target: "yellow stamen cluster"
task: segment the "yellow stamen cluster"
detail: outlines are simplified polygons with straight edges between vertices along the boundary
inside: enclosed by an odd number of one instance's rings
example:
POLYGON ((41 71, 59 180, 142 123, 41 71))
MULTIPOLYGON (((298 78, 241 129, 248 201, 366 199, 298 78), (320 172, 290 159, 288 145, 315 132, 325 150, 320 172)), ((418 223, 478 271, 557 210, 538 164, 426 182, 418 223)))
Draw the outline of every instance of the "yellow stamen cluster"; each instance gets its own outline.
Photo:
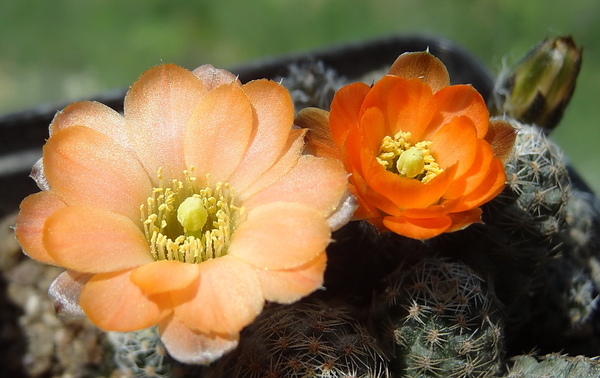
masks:
POLYGON ((385 136, 382 141, 376 160, 387 170, 405 177, 417 179, 424 183, 428 182, 443 171, 439 166, 432 155, 429 148, 432 143, 431 141, 420 141, 413 145, 409 141, 412 133, 399 131, 393 138, 389 136, 385 136))
POLYGON ((172 180, 169 186, 165 185, 162 176, 162 169, 158 173, 159 186, 153 189, 152 196, 147 199, 147 203, 140 206, 142 219, 145 235, 150 247, 150 252, 155 260, 169 260, 190 263, 198 263, 226 255, 232 234, 239 223, 243 214, 243 207, 236 206, 234 191, 228 183, 217 182, 213 187, 198 188, 192 169, 184 171, 185 181, 172 180))

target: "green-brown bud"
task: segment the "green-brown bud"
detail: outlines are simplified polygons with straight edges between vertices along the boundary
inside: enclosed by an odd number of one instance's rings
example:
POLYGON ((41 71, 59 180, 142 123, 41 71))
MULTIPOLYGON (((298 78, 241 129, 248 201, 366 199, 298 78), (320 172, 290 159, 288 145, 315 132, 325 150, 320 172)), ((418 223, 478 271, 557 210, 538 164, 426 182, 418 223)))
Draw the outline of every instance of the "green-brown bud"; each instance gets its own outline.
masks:
POLYGON ((534 124, 544 129, 548 132, 556 126, 562 117, 564 111, 572 96, 581 64, 582 49, 577 47, 571 37, 561 37, 554 39, 547 39, 533 48, 514 66, 500 74, 496 82, 494 92, 494 104, 495 108, 492 112, 499 116, 505 114, 523 123, 534 124))

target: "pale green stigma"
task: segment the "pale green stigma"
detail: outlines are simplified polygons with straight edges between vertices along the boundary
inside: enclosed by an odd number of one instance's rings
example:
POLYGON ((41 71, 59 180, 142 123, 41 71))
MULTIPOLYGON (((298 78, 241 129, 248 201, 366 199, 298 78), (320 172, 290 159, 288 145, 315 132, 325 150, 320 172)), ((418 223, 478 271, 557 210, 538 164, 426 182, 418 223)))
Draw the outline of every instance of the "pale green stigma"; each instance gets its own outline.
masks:
POLYGON ((204 207, 202 199, 199 196, 195 195, 184 200, 180 205, 177 212, 177 218, 179 222, 184 228, 187 231, 195 232, 202 229, 206 223, 208 216, 206 208, 204 207))
POLYGON ((397 169, 400 175, 405 176, 409 178, 413 178, 422 173, 423 173, 425 165, 424 158, 424 153, 420 150, 413 146, 407 150, 402 152, 396 164, 397 169))

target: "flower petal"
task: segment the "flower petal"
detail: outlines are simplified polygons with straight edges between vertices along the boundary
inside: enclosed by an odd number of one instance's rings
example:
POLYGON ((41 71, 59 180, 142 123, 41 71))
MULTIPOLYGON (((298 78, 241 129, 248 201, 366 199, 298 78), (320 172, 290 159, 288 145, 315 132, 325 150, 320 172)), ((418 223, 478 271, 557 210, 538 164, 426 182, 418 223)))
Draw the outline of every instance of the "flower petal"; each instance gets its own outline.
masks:
POLYGON ((131 220, 121 215, 105 209, 79 206, 70 206, 56 210, 45 222, 43 237, 43 243, 49 255, 60 265, 73 270, 90 273, 108 272, 132 268, 154 261, 150 253, 148 244, 143 234, 131 220))
POLYGON ((488 132, 485 137, 485 139, 491 146, 494 156, 504 162, 506 162, 510 156, 513 149, 517 134, 517 130, 507 121, 497 119, 490 121, 488 132))
POLYGON ((458 212, 465 211, 479 206, 487 202, 499 194, 504 189, 505 185, 506 177, 503 163, 498 159, 493 159, 487 175, 480 185, 474 190, 463 198, 461 202, 454 211, 458 212))
POLYGON ((207 91, 212 90, 218 86, 225 84, 229 84, 235 81, 238 81, 237 76, 230 72, 225 70, 216 68, 209 64, 205 64, 193 70, 192 72, 204 85, 207 91))
POLYGON ((477 139, 477 151, 473 164, 463 176, 453 181, 451 185, 444 195, 444 198, 451 199, 467 195, 477 188, 486 177, 487 177, 493 157, 493 152, 489 144, 484 139, 477 139))
POLYGON ((243 202, 248 198, 260 192, 274 183, 291 170, 297 163, 302 153, 302 150, 304 146, 304 136, 307 130, 292 130, 289 135, 286 145, 283 150, 284 152, 275 163, 265 172, 248 188, 237 195, 238 199, 243 202))
POLYGON ((276 202, 290 202, 302 204, 320 212, 324 217, 335 211, 341 197, 347 189, 347 174, 338 160, 305 155, 300 157, 295 167, 273 184, 243 202, 243 206, 248 210, 266 204, 276 202))
POLYGON ((67 270, 59 275, 52 283, 47 291, 53 304, 54 310, 57 315, 73 318, 83 317, 85 314, 79 304, 79 298, 83 285, 94 275, 87 273, 82 273, 70 270, 67 270))
POLYGON ((454 178, 459 178, 469 170, 473 164, 477 153, 477 140, 476 131, 470 119, 464 116, 454 118, 450 123, 443 126, 431 139, 432 143, 430 149, 432 155, 441 168, 445 169, 450 166, 457 164, 457 171, 454 178))
POLYGON ((361 105, 370 90, 369 86, 363 83, 353 83, 342 88, 336 92, 332 101, 330 116, 330 127, 332 139, 339 148, 343 149, 348 128, 359 124, 360 113, 361 105))
POLYGON ((62 200, 51 191, 43 191, 31 195, 25 198, 20 205, 20 212, 16 219, 15 235, 25 254, 36 260, 47 264, 58 265, 52 256, 49 255, 42 241, 42 237, 45 223, 48 217, 58 210, 67 206, 62 200))
MULTIPOLYGON (((386 134, 393 137, 398 131, 406 132, 410 132, 411 136, 410 143, 414 143, 421 140, 426 127, 430 122, 435 110, 433 106, 431 88, 419 80, 415 79, 408 80, 394 76, 386 76, 375 84, 369 93, 365 98, 362 108, 363 112, 372 107, 378 107, 382 112, 388 129, 386 134)), ((370 125, 362 124, 361 127, 368 129, 370 125)))
POLYGON ((436 236, 446 231, 452 224, 451 218, 447 216, 440 217, 427 219, 419 218, 393 217, 386 217, 383 219, 383 223, 387 228, 396 233, 411 238, 425 240, 436 236))
POLYGON ((206 261, 200 264, 200 275, 196 290, 190 289, 171 292, 171 296, 175 305, 175 316, 184 324, 196 332, 208 334, 223 334, 228 335, 237 334, 242 328, 251 323, 262 310, 264 303, 264 298, 259 280, 253 267, 230 255, 228 255, 215 259, 206 261))
POLYGON ((262 286, 264 295, 266 300, 281 303, 293 303, 322 287, 327 260, 327 254, 324 252, 306 264, 289 270, 282 270, 256 269, 257 273, 262 286))
POLYGON ((184 145, 185 161, 186 165, 195 167, 196 176, 202 180, 209 173, 212 184, 218 182, 226 182, 239 164, 247 150, 251 135, 256 122, 250 102, 240 85, 235 83, 218 86, 201 99, 190 118, 184 145))
POLYGON ((283 86, 272 81, 264 80, 257 80, 246 84, 242 88, 248 97, 254 110, 256 126, 252 131, 251 141, 247 151, 236 170, 228 180, 237 190, 243 191, 263 173, 271 167, 281 155, 288 139, 294 116, 294 106, 288 91, 283 86))
POLYGON ((111 138, 123 147, 130 148, 129 140, 125 128, 125 120, 123 116, 111 108, 98 102, 92 101, 83 101, 70 104, 63 110, 57 113, 49 127, 50 137, 59 131, 72 126, 85 126, 101 133, 111 138))
POLYGON ((159 332, 161 335, 161 340, 171 356, 180 362, 188 364, 206 365, 218 359, 228 352, 234 349, 238 343, 239 335, 232 335, 222 336, 214 334, 204 334, 193 331, 174 316, 172 316, 159 323, 159 332))
POLYGON ((481 216, 482 212, 481 208, 477 207, 463 212, 447 214, 452 220, 452 226, 445 232, 453 232, 461 230, 472 224, 481 222, 481 216))
POLYGON ((449 74, 444 64, 437 58, 428 52, 408 52, 400 55, 392 65, 389 70, 389 74, 409 79, 419 79, 430 87, 434 93, 445 87, 450 86, 449 74))
POLYGON ((130 278, 131 270, 122 272, 95 274, 83 287, 79 299, 81 307, 89 319, 96 325, 104 330, 110 331, 127 332, 143 329, 155 325, 171 313, 169 297, 165 295, 154 295, 151 300, 143 294, 140 288, 131 282, 130 278))
POLYGON ((296 203, 274 202, 254 208, 248 212, 247 217, 234 232, 229 249, 229 254, 242 260, 257 268, 271 269, 278 270, 295 268, 311 260, 323 252, 330 241, 330 228, 322 213, 307 206, 296 203))
POLYGON ((307 144, 305 149, 306 153, 321 157, 328 157, 341 160, 341 154, 339 149, 333 140, 329 125, 329 112, 316 108, 306 108, 301 110, 295 120, 295 125, 309 130, 307 134, 307 144))
POLYGON ((176 261, 163 260, 140 266, 134 269, 131 274, 131 279, 133 283, 139 287, 145 295, 148 295, 184 289, 197 279, 200 273, 200 269, 198 264, 193 264, 176 261))
POLYGON ((69 205, 85 205, 109 209, 120 213, 134 220, 141 226, 139 206, 146 201, 151 192, 152 186, 145 171, 138 161, 123 147, 109 137, 89 128, 81 126, 72 126, 56 133, 47 142, 44 148, 44 173, 53 191, 69 205))
POLYGON ((185 164, 183 150, 185 134, 189 119, 197 103, 208 92, 202 82, 188 70, 171 64, 167 64, 155 67, 145 72, 141 76, 131 87, 125 98, 124 111, 129 139, 140 160, 156 186, 157 182, 156 174, 161 167, 163 176, 167 181, 181 176, 183 171, 188 168, 185 164))
POLYGON ((475 126, 478 138, 484 138, 488 130, 489 118, 489 114, 484 100, 479 92, 470 85, 455 85, 453 86, 444 88, 435 93, 432 101, 435 105, 436 113, 428 126, 423 138, 429 140, 441 127, 450 122, 456 117, 463 116, 469 117, 475 126))

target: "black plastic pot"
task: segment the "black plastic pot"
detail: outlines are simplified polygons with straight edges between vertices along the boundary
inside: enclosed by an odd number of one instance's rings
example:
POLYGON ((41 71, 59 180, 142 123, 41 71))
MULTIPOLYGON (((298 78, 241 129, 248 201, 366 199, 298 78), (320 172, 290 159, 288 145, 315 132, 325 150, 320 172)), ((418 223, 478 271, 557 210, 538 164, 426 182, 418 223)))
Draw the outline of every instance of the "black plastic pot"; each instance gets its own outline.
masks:
MULTIPOLYGON (((422 51, 426 49, 443 61, 449 70, 452 84, 466 83, 471 84, 487 99, 492 92, 493 78, 484 66, 471 54, 456 44, 442 38, 419 36, 396 36, 359 43, 342 45, 326 49, 267 59, 232 68, 232 72, 239 75, 240 80, 244 82, 261 78, 274 78, 285 74, 290 64, 300 64, 313 61, 322 61, 325 65, 334 69, 342 76, 352 79, 358 78, 368 72, 384 68, 392 63, 400 53, 411 51, 422 51)), ((48 135, 48 126, 57 111, 69 104, 43 105, 26 111, 0 116, 0 193, 3 199, 0 203, 0 217, 16 210, 24 197, 39 190, 29 175, 32 166, 41 155, 41 149, 48 135)), ((118 111, 123 110, 123 100, 126 89, 107 92, 91 99, 102 102, 118 111)))

